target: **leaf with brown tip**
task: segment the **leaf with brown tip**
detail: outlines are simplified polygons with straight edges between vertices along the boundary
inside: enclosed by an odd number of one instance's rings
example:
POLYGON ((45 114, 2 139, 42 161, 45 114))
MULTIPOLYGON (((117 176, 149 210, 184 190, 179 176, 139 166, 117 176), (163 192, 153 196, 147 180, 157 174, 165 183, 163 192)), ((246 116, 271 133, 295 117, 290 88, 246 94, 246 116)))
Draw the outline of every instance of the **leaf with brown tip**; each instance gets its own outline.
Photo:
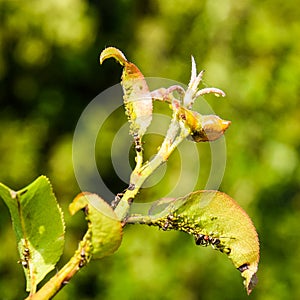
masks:
POLYGON ((153 108, 152 99, 148 86, 145 79, 143 75, 136 65, 128 61, 122 52, 118 48, 110 47, 103 50, 100 56, 100 63, 102 64, 105 59, 113 57, 123 66, 122 80, 121 84, 123 88, 124 96, 124 102, 126 110, 127 115, 130 123, 130 130, 132 135, 136 140, 136 138, 141 139, 150 124, 152 120, 152 112, 153 108))
POLYGON ((157 226, 164 230, 177 230, 185 232, 194 236, 197 245, 206 246, 210 246, 214 249, 226 254, 245 279, 244 284, 249 295, 257 282, 256 273, 258 268, 259 256, 259 242, 257 233, 250 218, 242 208, 230 197, 224 193, 217 191, 197 191, 177 199, 161 199, 154 204, 149 212, 149 216, 132 216, 127 220, 131 223, 138 223, 157 226))

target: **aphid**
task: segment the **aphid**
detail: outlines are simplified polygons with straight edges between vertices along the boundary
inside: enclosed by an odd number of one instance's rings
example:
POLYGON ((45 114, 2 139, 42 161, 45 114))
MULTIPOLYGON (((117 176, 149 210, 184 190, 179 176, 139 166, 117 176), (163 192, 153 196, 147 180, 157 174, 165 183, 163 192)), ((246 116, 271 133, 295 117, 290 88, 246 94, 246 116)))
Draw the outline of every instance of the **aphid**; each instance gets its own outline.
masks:
POLYGON ((24 248, 23 252, 22 255, 23 253, 23 258, 17 262, 19 263, 25 268, 27 269, 29 265, 30 254, 30 250, 28 248, 24 248))
POLYGON ((135 184, 130 183, 127 189, 131 191, 135 189, 135 184))
POLYGON ((84 249, 82 249, 80 255, 83 259, 84 258, 86 257, 84 249))
POLYGON ((218 249, 219 250, 223 253, 227 254, 228 256, 231 252, 231 248, 227 247, 223 247, 218 249))
POLYGON ((111 207, 114 208, 117 206, 124 194, 125 193, 118 193, 115 197, 113 201, 111 203, 111 207))
MULTIPOLYGON (((111 203, 111 207, 114 208, 117 206, 124 195, 124 192, 125 194, 126 190, 130 190, 131 191, 135 189, 135 185, 131 183, 130 183, 127 189, 126 189, 121 193, 117 193, 117 194, 114 199, 111 203)), ((128 202, 133 201, 133 199, 128 199, 128 202)))
POLYGON ((28 261, 24 260, 21 260, 17 262, 20 263, 23 267, 27 269, 28 267, 28 261))
POLYGON ((249 263, 244 263, 246 264, 243 264, 236 269, 238 270, 242 273, 243 272, 249 268, 249 263))
POLYGON ((135 148, 137 152, 141 152, 143 149, 142 150, 141 140, 138 134, 136 133, 134 133, 133 138, 134 136, 135 148))
POLYGON ((162 230, 165 231, 168 229, 169 225, 170 225, 169 220, 166 220, 163 226, 162 225, 162 230))
POLYGON ((86 265, 87 262, 86 257, 85 251, 86 250, 82 249, 80 254, 81 258, 80 262, 79 263, 79 268, 81 268, 86 265))
POLYGON ((172 222, 174 220, 174 216, 173 214, 169 214, 167 217, 167 220, 166 218, 165 222, 161 228, 165 231, 170 228, 171 225, 171 229, 173 228, 174 230, 172 222))

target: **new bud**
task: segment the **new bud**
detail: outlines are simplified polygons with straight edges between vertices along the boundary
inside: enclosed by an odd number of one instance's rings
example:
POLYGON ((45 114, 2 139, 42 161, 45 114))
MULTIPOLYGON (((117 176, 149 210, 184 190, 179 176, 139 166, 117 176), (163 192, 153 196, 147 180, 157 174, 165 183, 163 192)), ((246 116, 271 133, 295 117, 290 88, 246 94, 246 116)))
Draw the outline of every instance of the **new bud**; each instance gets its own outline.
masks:
POLYGON ((185 125, 189 127, 190 131, 191 138, 196 142, 200 142, 213 141, 217 139, 222 136, 231 123, 230 121, 223 120, 219 117, 215 115, 202 115, 196 111, 192 111, 181 106, 178 110, 179 114, 179 118, 184 121, 185 125))
POLYGON ((223 120, 219 117, 215 115, 200 115, 201 122, 200 120, 199 124, 200 125, 196 128, 191 132, 191 136, 195 142, 201 142, 212 141, 216 140, 222 136, 227 129, 231 123, 230 121, 223 120))

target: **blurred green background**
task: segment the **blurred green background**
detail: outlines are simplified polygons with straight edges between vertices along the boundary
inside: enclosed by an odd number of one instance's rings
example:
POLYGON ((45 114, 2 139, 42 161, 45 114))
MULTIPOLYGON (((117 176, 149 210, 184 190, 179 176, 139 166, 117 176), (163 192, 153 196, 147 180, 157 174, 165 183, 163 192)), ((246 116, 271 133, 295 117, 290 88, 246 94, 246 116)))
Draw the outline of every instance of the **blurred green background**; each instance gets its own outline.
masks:
MULTIPOLYGON (((85 107, 98 93, 119 82, 121 68, 111 60, 100 67, 98 61, 101 50, 108 46, 116 46, 148 76, 163 77, 187 83, 190 76, 190 54, 194 55, 199 69, 205 69, 205 84, 223 89, 228 94, 225 99, 205 97, 218 115, 233 122, 226 133, 227 153, 227 167, 220 189, 233 197, 250 215, 258 231, 261 244, 261 260, 258 274, 259 282, 250 297, 246 296, 240 275, 225 256, 208 248, 196 247, 191 237, 181 233, 160 231, 155 228, 132 226, 126 228, 122 244, 116 255, 88 264, 54 299, 188 299, 300 299, 300 177, 299 160, 300 136, 299 105, 300 83, 300 7, 298 1, 264 0, 233 1, 215 0, 200 1, 189 0, 158 1, 118 0, 87 1, 77 0, 18 1, 0 0, 0 181, 17 191, 43 173, 50 178, 59 202, 63 208, 67 224, 66 247, 60 266, 71 256, 85 227, 82 214, 71 219, 66 207, 79 190, 72 168, 72 137, 78 118, 85 107)), ((18 258, 8 210, 0 200, 0 299, 23 299, 26 295, 24 277, 18 258)), ((107 151, 103 174, 114 192, 121 191, 126 185, 114 174, 107 151)), ((102 130, 103 142, 113 138, 111 130, 102 130)), ((209 170, 204 159, 202 172, 206 177, 209 170)), ((146 191, 146 196, 156 197, 156 191, 146 191)), ((201 144, 199 149, 205 154, 208 146, 201 144)), ((176 153, 169 165, 176 167, 176 153)), ((164 193, 160 184, 157 196, 164 193)))

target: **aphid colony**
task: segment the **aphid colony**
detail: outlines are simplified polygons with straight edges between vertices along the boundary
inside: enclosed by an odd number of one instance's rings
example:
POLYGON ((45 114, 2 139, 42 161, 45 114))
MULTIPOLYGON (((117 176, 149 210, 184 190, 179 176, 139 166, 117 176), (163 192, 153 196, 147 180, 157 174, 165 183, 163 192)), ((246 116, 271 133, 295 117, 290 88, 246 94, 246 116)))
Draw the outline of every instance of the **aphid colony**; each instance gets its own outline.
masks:
POLYGON ((23 258, 17 262, 19 263, 25 268, 27 269, 29 265, 30 254, 30 250, 29 249, 25 247, 22 254, 23 256, 23 258))
POLYGON ((178 230, 186 232, 190 234, 194 235, 196 245, 204 246, 206 247, 210 245, 215 249, 219 251, 228 255, 231 253, 231 249, 226 244, 226 239, 231 239, 229 238, 221 237, 217 237, 213 234, 207 235, 209 234, 198 233, 200 229, 190 227, 185 220, 185 218, 178 215, 169 214, 166 219, 162 220, 159 225, 161 229, 165 231, 168 230, 178 230))
POLYGON ((137 152, 141 152, 143 150, 141 142, 141 140, 138 134, 135 133, 133 136, 134 138, 135 148, 137 152))

